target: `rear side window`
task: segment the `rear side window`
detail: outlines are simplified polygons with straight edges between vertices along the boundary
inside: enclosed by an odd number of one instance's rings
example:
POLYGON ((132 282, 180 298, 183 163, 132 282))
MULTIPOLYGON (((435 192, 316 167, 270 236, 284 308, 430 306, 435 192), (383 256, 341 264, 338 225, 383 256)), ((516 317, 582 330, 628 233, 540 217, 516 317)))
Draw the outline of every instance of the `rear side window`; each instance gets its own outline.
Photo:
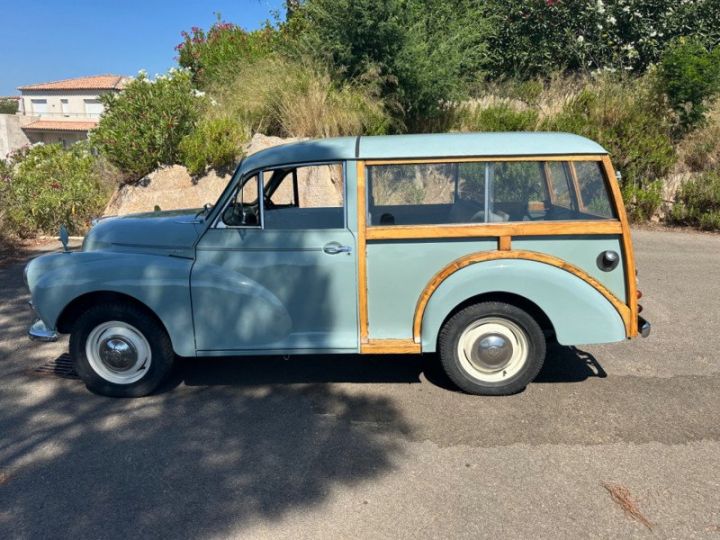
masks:
POLYGON ((368 191, 368 222, 373 226, 541 221, 583 220, 614 217, 602 171, 598 162, 538 161, 508 161, 487 162, 458 162, 415 164, 371 165, 367 167, 368 191))

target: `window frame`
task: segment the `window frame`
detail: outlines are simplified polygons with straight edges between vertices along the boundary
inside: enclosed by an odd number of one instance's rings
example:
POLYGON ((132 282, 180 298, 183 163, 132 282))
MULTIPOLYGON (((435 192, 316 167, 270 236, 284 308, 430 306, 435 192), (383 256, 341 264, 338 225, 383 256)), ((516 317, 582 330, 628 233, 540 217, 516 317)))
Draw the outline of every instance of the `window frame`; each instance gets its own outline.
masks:
MULTIPOLYGON (((297 177, 297 169, 305 167, 314 167, 340 165, 343 184, 343 200, 342 204, 343 212, 343 226, 338 228, 330 228, 266 229, 273 231, 333 231, 348 230, 348 201, 347 160, 334 160, 328 161, 286 163, 265 167, 256 168, 240 176, 239 180, 229 191, 229 195, 213 222, 212 228, 219 229, 253 229, 266 230, 265 225, 265 174, 276 170, 293 169, 293 196, 299 203, 299 190, 295 190, 299 185, 297 177), (260 221, 260 225, 226 225, 222 219, 224 212, 234 199, 232 195, 238 188, 242 190, 247 180, 256 175, 258 176, 258 192, 260 221), (263 196, 260 198, 261 186, 263 196)), ((287 176, 273 188, 273 193, 280 186, 287 176)))
MULTIPOLYGON (((421 234, 413 235, 413 230, 421 231, 439 228, 465 230, 469 228, 506 226, 514 230, 521 227, 552 225, 558 226, 585 225, 600 223, 609 223, 616 225, 622 221, 620 207, 624 208, 622 199, 609 178, 606 169, 610 157, 606 154, 573 154, 569 155, 556 154, 552 155, 530 155, 428 158, 371 159, 356 160, 363 176, 362 201, 358 200, 357 205, 362 204, 364 209, 364 222, 371 238, 382 239, 386 230, 388 239, 401 237, 414 238, 425 238, 421 234), (542 170, 546 192, 549 197, 554 197, 546 164, 553 162, 559 162, 569 169, 570 179, 569 191, 577 206, 577 211, 595 216, 602 219, 549 220, 496 222, 488 221, 489 200, 492 196, 492 187, 488 181, 487 173, 490 167, 486 167, 485 188, 485 222, 393 225, 372 225, 370 216, 371 184, 370 167, 381 166, 450 164, 473 163, 486 163, 488 162, 545 162, 542 170), (602 216, 587 211, 582 200, 575 169, 575 162, 597 162, 603 178, 603 184, 611 207, 612 217, 602 216), (388 233, 394 229, 408 231, 399 235, 388 233)), ((443 232, 426 237, 444 237, 443 232)), ((483 236, 476 233, 468 236, 483 236)), ((457 194, 457 184, 453 196, 457 194)), ((490 176, 495 175, 493 168, 490 176)))

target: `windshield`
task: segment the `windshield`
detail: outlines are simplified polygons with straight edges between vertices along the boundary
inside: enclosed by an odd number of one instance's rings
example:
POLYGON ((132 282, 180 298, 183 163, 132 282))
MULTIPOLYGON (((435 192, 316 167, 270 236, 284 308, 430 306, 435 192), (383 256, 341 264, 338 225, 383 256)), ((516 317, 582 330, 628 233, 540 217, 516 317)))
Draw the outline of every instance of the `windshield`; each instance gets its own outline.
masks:
MULTIPOLYGON (((206 218, 210 214, 215 210, 222 207, 225 201, 230 197, 234 190, 238 178, 240 174, 240 172, 244 159, 238 163, 238 164, 230 180, 225 187, 215 202, 215 204, 210 204, 210 211, 206 213, 206 218)), ((249 177, 245 179, 246 182, 249 178, 249 177)))

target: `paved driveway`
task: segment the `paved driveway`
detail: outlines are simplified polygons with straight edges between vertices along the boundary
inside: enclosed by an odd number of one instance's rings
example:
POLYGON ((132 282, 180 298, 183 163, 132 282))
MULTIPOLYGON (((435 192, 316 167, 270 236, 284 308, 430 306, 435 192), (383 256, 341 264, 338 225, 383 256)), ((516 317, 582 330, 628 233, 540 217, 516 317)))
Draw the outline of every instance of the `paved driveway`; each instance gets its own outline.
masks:
POLYGON ((720 537, 720 235, 635 231, 645 314, 654 324, 652 338, 614 345, 554 350, 538 380, 522 394, 504 398, 471 397, 452 391, 431 357, 333 357, 196 360, 182 360, 172 381, 158 395, 132 401, 90 395, 79 381, 35 374, 33 370, 67 351, 67 343, 31 344, 23 336, 30 319, 20 263, 4 264, 0 276, 0 538, 134 538, 285 537, 289 538, 426 537, 720 537), (625 512, 603 484, 621 498, 625 489, 652 530, 625 512))

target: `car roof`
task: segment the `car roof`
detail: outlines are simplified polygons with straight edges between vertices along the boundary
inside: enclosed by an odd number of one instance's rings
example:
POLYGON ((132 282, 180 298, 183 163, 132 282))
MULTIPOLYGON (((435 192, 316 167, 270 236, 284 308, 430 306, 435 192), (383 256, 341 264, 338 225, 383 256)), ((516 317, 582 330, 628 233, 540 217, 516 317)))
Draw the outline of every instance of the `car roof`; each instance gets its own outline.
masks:
POLYGON ((375 136, 343 137, 299 141, 272 147, 248 156, 242 164, 242 170, 247 171, 287 164, 350 160, 439 158, 573 155, 588 154, 608 154, 606 150, 597 143, 584 137, 568 133, 550 132, 477 132, 473 133, 422 134, 375 136))

